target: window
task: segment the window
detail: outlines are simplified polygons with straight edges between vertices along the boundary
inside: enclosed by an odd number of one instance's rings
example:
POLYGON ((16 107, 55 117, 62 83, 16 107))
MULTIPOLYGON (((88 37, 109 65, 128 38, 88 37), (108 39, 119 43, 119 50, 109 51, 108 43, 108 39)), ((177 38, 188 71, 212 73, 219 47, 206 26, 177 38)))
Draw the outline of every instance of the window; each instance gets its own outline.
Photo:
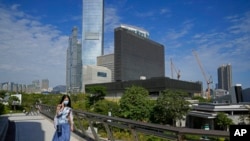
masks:
POLYGON ((100 77, 107 77, 107 73, 103 72, 97 72, 97 76, 100 77))

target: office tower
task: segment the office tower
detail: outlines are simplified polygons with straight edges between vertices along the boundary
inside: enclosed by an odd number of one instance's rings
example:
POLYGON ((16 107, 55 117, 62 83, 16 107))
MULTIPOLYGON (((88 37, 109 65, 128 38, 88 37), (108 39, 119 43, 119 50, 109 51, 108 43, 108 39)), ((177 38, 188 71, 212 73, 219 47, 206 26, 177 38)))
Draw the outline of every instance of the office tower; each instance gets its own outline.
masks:
POLYGON ((229 89, 232 85, 232 66, 229 64, 225 65, 223 65, 219 67, 217 71, 218 73, 218 89, 223 89, 228 91, 229 89))
POLYGON ((102 66, 107 68, 111 70, 111 74, 112 82, 114 82, 114 54, 106 54, 108 55, 98 56, 97 59, 97 66, 102 66))
POLYGON ((243 102, 250 102, 250 88, 245 88, 247 89, 242 90, 243 102))
POLYGON ((4 82, 6 83, 2 83, 2 90, 8 91, 8 88, 9 82, 4 82))
POLYGON ((77 37, 78 31, 76 27, 73 27, 72 31, 72 35, 69 38, 69 45, 67 49, 67 54, 66 73, 66 88, 68 93, 76 93, 81 91, 82 79, 81 81, 82 75, 82 54, 81 45, 78 41, 77 37))
POLYGON ((41 89, 44 90, 48 90, 49 86, 49 80, 48 79, 44 79, 42 80, 41 89))
POLYGON ((18 92, 18 84, 13 83, 13 87, 12 91, 14 92, 18 92))
POLYGON ((23 86, 22 88, 23 85, 22 84, 18 84, 18 92, 23 92, 23 86))
POLYGON ((148 31, 145 30, 141 28, 129 25, 123 24, 121 24, 120 27, 132 32, 140 36, 145 38, 149 38, 149 34, 148 31))
POLYGON ((83 66, 86 65, 96 65, 96 61, 97 57, 103 55, 103 40, 104 12, 104 0, 83 0, 83 12, 82 31, 82 62, 83 66))
POLYGON ((40 81, 38 80, 33 80, 32 83, 35 87, 40 87, 40 81))
POLYGON ((236 85, 229 88, 229 93, 231 96, 231 102, 234 103, 238 103, 243 102, 242 87, 242 85, 240 84, 236 84, 236 85))
POLYGON ((150 35, 145 30, 132 26, 124 25, 115 29, 115 47, 114 51, 115 77, 115 81, 140 80, 138 79, 142 78, 147 79, 155 77, 164 77, 165 75, 164 49, 164 46, 156 42, 149 39, 148 36, 143 35, 150 35))
POLYGON ((33 88, 33 92, 40 92, 41 88, 40 90, 40 81, 38 80, 33 80, 32 83, 33 88))

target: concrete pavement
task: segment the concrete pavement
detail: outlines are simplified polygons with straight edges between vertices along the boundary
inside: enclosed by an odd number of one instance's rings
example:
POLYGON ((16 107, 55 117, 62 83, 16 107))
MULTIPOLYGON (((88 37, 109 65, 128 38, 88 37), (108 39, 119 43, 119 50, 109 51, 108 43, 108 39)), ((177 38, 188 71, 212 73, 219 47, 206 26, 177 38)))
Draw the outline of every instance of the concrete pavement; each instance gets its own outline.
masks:
MULTIPOLYGON (((9 120, 14 121, 16 126, 16 130, 15 141, 51 141, 53 137, 55 130, 53 123, 54 122, 50 120, 43 116, 39 115, 26 115, 22 113, 18 113, 20 114, 13 114, 9 115, 9 120)), ((82 139, 73 133, 71 131, 71 137, 70 141, 77 141, 82 140, 80 141, 84 141, 86 140, 82 139)))

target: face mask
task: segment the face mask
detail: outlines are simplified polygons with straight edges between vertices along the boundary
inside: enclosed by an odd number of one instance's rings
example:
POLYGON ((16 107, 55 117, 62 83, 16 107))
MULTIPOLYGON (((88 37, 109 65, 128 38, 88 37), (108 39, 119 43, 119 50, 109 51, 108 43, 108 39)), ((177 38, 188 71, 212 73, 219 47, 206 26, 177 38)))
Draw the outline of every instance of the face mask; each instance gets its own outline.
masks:
POLYGON ((63 102, 65 106, 66 105, 70 102, 68 101, 65 101, 63 102))

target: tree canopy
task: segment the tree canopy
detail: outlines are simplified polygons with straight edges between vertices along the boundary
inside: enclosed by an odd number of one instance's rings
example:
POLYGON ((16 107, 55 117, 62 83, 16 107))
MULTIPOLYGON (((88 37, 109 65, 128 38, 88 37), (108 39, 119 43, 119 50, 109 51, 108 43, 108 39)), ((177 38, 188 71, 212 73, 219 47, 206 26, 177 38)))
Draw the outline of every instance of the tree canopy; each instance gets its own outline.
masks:
POLYGON ((132 87, 127 88, 125 92, 120 100, 120 105, 121 117, 122 117, 134 120, 142 121, 146 121, 149 119, 151 108, 149 96, 149 92, 145 89, 141 87, 136 86, 132 86, 132 87))
POLYGON ((189 102, 185 100, 185 97, 188 95, 185 92, 176 90, 164 90, 160 95, 157 100, 151 116, 151 121, 156 123, 165 124, 171 124, 175 125, 175 122, 178 120, 183 119, 183 115, 184 117, 190 109, 189 104, 189 102))
POLYGON ((116 102, 105 100, 101 100, 99 101, 93 106, 92 111, 96 113, 104 115, 108 115, 109 112, 111 112, 112 116, 117 117, 119 116, 119 106, 116 102))
POLYGON ((233 123, 232 119, 228 118, 228 117, 225 113, 219 112, 217 115, 216 119, 215 120, 215 124, 221 128, 223 130, 227 130, 230 124, 231 126, 233 123))
POLYGON ((106 87, 100 86, 91 86, 84 88, 86 89, 86 93, 90 96, 88 97, 89 99, 89 106, 94 105, 97 101, 102 100, 103 100, 106 95, 107 91, 106 93, 106 87))

